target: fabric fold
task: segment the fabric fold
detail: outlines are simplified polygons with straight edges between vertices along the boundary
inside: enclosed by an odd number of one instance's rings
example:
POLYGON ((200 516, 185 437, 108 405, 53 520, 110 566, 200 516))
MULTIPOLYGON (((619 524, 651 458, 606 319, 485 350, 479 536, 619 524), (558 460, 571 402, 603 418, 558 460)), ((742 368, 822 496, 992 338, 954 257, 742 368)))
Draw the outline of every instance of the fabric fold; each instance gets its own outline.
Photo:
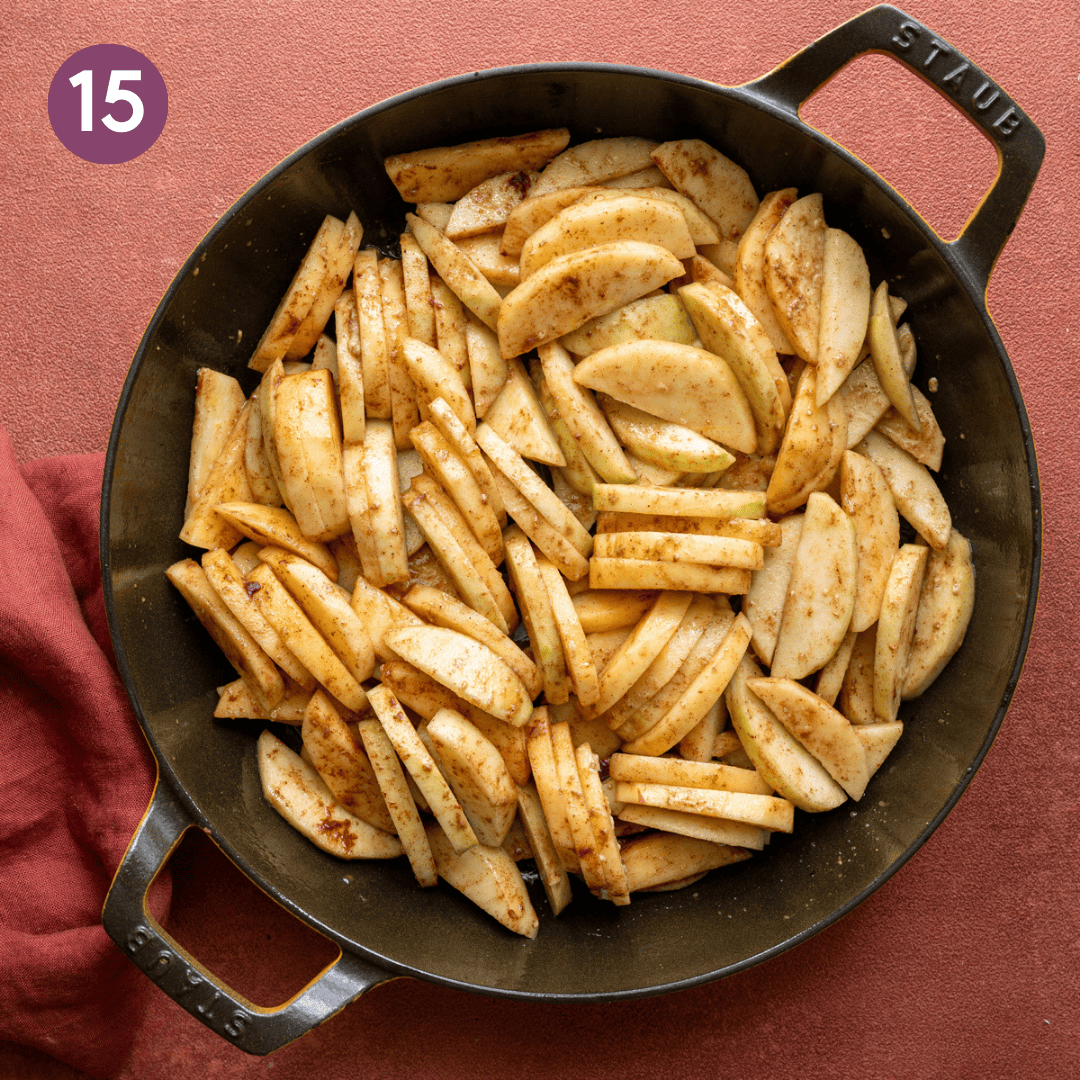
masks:
POLYGON ((7 748, 0 770, 0 993, 0 1039, 37 1047, 93 1076, 108 1076, 120 1068, 152 987, 106 935, 99 920, 108 886, 152 794, 156 769, 112 661, 98 560, 98 521, 104 454, 73 455, 17 465, 7 433, 0 427, 0 718, 7 748))

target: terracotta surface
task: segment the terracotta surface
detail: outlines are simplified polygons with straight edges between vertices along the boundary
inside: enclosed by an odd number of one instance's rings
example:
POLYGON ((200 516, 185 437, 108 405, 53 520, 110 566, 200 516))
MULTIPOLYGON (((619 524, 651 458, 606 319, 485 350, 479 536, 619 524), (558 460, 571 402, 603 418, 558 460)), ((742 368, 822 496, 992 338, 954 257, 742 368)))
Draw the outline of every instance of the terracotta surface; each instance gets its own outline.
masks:
MULTIPOLYGON (((957 809, 907 866, 852 914, 798 949, 723 982, 652 1000, 582 1007, 495 1001, 408 980, 381 986, 317 1031, 265 1060, 245 1057, 154 990, 118 1076, 325 1077, 587 1076, 1048 1077, 1075 1075, 1080 1064, 1080 946, 1076 702, 1077 515, 1072 464, 1077 433, 1075 276, 1080 240, 1072 226, 1080 151, 1080 17, 1075 3, 1058 0, 1022 9, 1000 0, 974 5, 928 0, 908 10, 997 79, 1043 130, 1049 150, 1033 195, 992 276, 988 302, 1024 392, 1039 454, 1045 524, 1043 587, 1028 662, 1002 732, 957 809)), ((15 0, 0 37, 0 71, 8 145, 0 164, 0 291, 9 312, 0 349, 0 418, 19 461, 103 451, 127 366, 162 293, 204 232, 251 183, 310 137, 373 102, 441 77, 508 64, 553 60, 607 61, 671 70, 734 85, 759 76, 862 7, 825 0, 794 6, 747 0, 696 6, 615 3, 526 5, 388 3, 368 9, 277 0, 251 5, 225 0, 153 4, 135 15, 106 4, 15 0), (95 42, 120 42, 145 52, 162 72, 171 97, 168 123, 156 146, 128 165, 95 166, 71 156, 50 130, 45 102, 52 74, 72 52, 95 42)), ((912 75, 876 56, 862 60, 809 103, 806 116, 879 169, 944 234, 954 236, 993 179, 994 156, 974 130, 912 75)), ((300 987, 332 954, 239 877, 206 841, 192 837, 174 859, 171 929, 207 966, 262 1004, 275 1004, 300 987)), ((74 1077, 84 1075, 36 1050, 0 1043, 0 1077, 74 1077)))

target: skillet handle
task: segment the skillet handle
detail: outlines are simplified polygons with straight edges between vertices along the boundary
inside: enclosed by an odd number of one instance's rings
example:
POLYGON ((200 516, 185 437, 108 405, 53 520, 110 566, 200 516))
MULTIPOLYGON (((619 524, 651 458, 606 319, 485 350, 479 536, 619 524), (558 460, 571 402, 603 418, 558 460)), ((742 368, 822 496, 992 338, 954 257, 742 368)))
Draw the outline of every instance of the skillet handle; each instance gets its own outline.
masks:
POLYGON ((889 54, 914 72, 959 109, 991 140, 998 152, 999 170, 994 183, 957 238, 946 246, 980 296, 984 295, 994 264, 1022 212, 1045 155, 1045 138, 1028 116, 983 71, 920 22, 894 6, 882 4, 847 21, 769 73, 744 87, 757 96, 766 98, 776 107, 797 117, 799 108, 810 96, 856 57, 869 52, 889 54))
POLYGON ((187 810, 160 777, 150 804, 116 874, 105 901, 102 920, 106 932, 129 958, 162 990, 206 1026, 249 1054, 266 1055, 316 1027, 390 975, 346 952, 283 1006, 268 1009, 255 1005, 224 984, 172 939, 150 913, 146 893, 193 820, 187 810))

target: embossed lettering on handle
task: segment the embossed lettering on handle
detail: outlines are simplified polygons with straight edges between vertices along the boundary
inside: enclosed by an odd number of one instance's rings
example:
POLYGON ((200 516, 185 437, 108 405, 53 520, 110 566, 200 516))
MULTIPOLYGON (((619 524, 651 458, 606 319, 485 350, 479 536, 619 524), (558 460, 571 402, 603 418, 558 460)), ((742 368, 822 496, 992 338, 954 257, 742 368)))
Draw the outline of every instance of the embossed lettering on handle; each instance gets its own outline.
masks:
POLYGON ((245 1034, 251 1014, 226 997, 185 959, 172 949, 161 947, 159 940, 148 926, 140 925, 132 929, 125 941, 126 950, 138 967, 164 991, 190 1011, 196 1012, 204 1023, 227 1038, 237 1041, 245 1034))
POLYGON ((1017 108, 994 83, 977 71, 971 63, 958 56, 950 46, 931 35, 926 35, 919 24, 906 20, 901 22, 891 40, 905 60, 963 108, 988 116, 987 125, 1004 137, 1010 136, 1021 126, 1022 117, 1017 108))

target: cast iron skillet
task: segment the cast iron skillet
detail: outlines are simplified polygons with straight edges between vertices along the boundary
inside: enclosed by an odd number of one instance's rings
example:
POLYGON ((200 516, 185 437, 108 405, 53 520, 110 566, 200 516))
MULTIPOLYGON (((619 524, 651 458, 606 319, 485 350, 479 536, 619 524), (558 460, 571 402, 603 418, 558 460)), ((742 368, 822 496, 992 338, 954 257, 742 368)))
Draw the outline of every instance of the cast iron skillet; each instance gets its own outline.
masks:
POLYGON ((672 74, 606 65, 536 65, 453 78, 374 106, 314 139, 256 184, 211 230, 168 289, 136 354, 119 405, 107 455, 102 503, 101 554, 106 602, 120 672, 160 769, 156 792, 109 893, 103 916, 108 933, 145 973, 205 1024, 250 1053, 266 1053, 306 1032, 381 981, 405 974, 500 997, 598 1002, 677 990, 746 969, 809 938, 859 904, 913 855, 951 809, 990 748, 1018 679, 1034 613, 1040 558, 1039 492, 1033 441, 1014 373, 984 304, 986 285, 997 255, 1018 219, 1042 161, 1044 140, 1029 118, 982 72, 897 8, 881 5, 849 21, 756 82, 731 89, 672 74), (902 710, 906 734, 861 803, 827 815, 800 815, 793 836, 777 836, 766 852, 680 892, 641 895, 623 910, 582 895, 556 920, 537 894, 542 926, 534 943, 512 935, 443 884, 431 892, 417 887, 406 862, 347 864, 323 855, 282 821, 261 798, 253 748, 260 724, 213 722, 214 688, 234 677, 163 574, 167 565, 191 552, 179 542, 196 369, 205 364, 235 374, 249 391, 256 382, 245 363, 323 215, 357 210, 370 241, 392 248, 405 212, 380 165, 390 152, 565 125, 576 140, 615 134, 703 138, 744 165, 761 193, 784 186, 825 193, 827 220, 865 244, 874 282, 885 276, 908 302, 919 348, 918 385, 939 377, 934 407, 950 440, 940 482, 959 528, 973 543, 978 574, 977 605, 966 645, 928 693, 902 710), (871 50, 891 54, 958 106, 998 149, 1001 172, 958 240, 946 244, 872 171, 797 118, 800 104, 852 59, 871 50), (342 947, 341 957, 281 1009, 257 1008, 207 972, 155 923, 146 904, 146 890, 187 828, 199 825, 266 893, 342 947))

